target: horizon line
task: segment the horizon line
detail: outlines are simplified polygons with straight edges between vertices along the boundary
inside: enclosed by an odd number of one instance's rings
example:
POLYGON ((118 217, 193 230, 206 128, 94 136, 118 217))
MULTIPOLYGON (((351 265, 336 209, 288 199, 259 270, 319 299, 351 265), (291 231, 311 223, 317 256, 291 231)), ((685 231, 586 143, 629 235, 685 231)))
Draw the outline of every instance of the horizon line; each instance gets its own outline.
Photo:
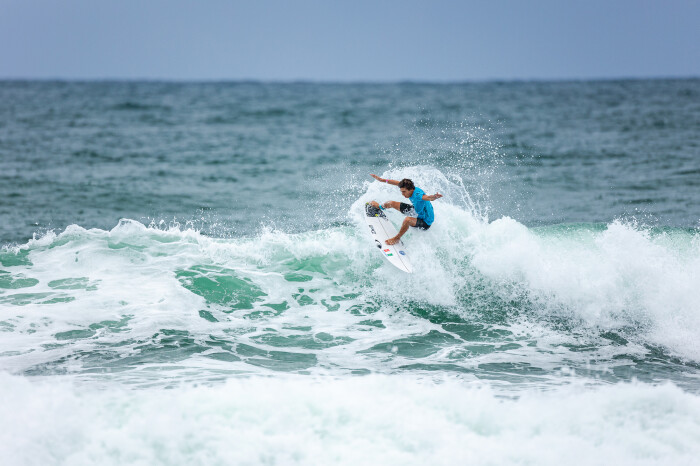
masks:
POLYGON ((282 84, 371 85, 407 84, 424 85, 448 85, 471 84, 504 83, 560 83, 583 82, 650 81, 673 80, 683 81, 700 79, 700 75, 660 75, 656 76, 584 77, 579 78, 571 77, 549 78, 496 78, 445 80, 419 79, 399 79, 393 80, 373 79, 351 79, 345 80, 300 78, 296 79, 235 78, 160 78, 132 77, 94 77, 90 78, 80 77, 10 77, 0 76, 0 82, 32 82, 117 83, 139 82, 144 83, 201 84, 219 84, 228 83, 251 84, 282 84))

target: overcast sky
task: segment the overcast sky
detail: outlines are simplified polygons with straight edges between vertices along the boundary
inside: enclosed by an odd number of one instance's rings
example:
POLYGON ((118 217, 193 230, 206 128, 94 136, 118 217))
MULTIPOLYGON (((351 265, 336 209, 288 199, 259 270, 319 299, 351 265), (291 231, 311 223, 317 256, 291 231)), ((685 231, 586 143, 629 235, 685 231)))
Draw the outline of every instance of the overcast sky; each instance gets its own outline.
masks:
POLYGON ((440 1, 328 0, 324 1, 138 0, 0 0, 0 78, 103 78, 199 80, 242 79, 281 80, 364 81, 426 80, 435 81, 700 76, 700 0, 628 0, 440 1))

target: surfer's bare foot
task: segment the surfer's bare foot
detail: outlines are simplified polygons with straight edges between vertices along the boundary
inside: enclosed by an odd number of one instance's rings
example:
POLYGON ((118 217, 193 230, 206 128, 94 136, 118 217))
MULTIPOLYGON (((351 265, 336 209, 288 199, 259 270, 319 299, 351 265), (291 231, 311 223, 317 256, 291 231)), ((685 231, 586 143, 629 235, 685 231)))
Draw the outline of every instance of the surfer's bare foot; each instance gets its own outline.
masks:
POLYGON ((399 242, 400 241, 400 237, 394 237, 386 240, 386 244, 391 245, 393 245, 399 242))
POLYGON ((380 205, 375 201, 371 201, 370 204, 371 205, 376 208, 380 208, 380 205))

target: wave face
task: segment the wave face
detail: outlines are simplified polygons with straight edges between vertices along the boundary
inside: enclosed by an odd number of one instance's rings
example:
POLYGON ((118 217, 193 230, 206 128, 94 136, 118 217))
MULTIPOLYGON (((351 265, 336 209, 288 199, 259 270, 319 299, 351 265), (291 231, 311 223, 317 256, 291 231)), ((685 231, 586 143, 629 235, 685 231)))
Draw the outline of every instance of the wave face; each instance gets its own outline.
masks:
MULTIPOLYGON (((470 380, 488 380, 507 389, 565 384, 568 379, 586 377, 592 384, 637 379, 652 381, 672 380, 684 386, 699 374, 700 288, 700 240, 696 232, 679 229, 651 230, 620 222, 603 225, 559 225, 531 229, 507 217, 490 222, 467 207, 469 197, 463 187, 448 180, 440 171, 425 167, 403 168, 402 173, 421 173, 426 191, 447 193, 464 201, 435 203, 436 222, 429 232, 411 231, 406 238, 416 273, 400 274, 375 253, 361 217, 365 201, 395 196, 391 186, 370 182, 349 212, 352 225, 294 234, 271 230, 249 238, 216 239, 187 228, 148 226, 126 219, 109 231, 72 226, 2 252, 3 339, 0 348, 3 364, 24 375, 75 374, 88 378, 108 377, 143 385, 218 379, 229 375, 282 373, 328 375, 419 373, 458 374, 470 380)), ((389 217, 398 223, 401 215, 390 212, 389 217)))

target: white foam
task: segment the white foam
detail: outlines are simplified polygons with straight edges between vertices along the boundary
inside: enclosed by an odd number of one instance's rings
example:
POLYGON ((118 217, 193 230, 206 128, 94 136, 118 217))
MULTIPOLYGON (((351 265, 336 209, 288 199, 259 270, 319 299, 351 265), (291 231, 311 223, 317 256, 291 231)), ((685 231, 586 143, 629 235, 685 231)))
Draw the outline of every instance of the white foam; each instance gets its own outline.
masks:
POLYGON ((667 235, 654 235, 633 225, 613 222, 602 232, 585 231, 557 233, 533 232, 512 219, 503 218, 474 230, 472 265, 492 280, 518 283, 534 298, 539 300, 541 312, 564 312, 593 326, 605 328, 635 327, 648 334, 650 342, 664 346, 680 355, 695 359, 700 358, 700 342, 696 337, 700 329, 700 251, 694 235, 676 231, 674 238, 667 235))
POLYGON ((695 464, 700 453, 700 398, 670 385, 652 387, 635 383, 589 389, 571 387, 549 392, 531 391, 516 399, 498 398, 491 390, 451 379, 434 382, 402 376, 383 376, 323 379, 289 377, 230 379, 224 385, 141 390, 110 389, 96 390, 54 378, 44 382, 0 374, 0 456, 7 465, 58 464, 344 464, 530 464, 547 465, 632 464, 636 465, 695 464))

